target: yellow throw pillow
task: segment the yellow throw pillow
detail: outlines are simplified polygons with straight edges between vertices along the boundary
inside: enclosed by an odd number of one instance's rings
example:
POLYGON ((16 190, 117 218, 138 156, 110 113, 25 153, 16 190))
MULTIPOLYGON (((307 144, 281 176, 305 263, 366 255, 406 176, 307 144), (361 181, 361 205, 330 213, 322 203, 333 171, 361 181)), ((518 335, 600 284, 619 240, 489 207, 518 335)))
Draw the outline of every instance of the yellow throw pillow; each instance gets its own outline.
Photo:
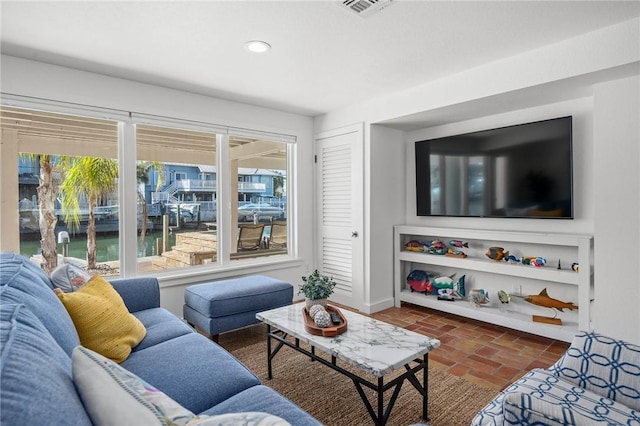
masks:
POLYGON ((82 345, 118 363, 123 362, 130 355, 132 348, 139 344, 146 334, 146 330, 144 326, 136 317, 129 313, 121 297, 113 287, 99 275, 94 275, 87 284, 75 292, 69 293, 56 292, 72 319, 77 331, 82 345))

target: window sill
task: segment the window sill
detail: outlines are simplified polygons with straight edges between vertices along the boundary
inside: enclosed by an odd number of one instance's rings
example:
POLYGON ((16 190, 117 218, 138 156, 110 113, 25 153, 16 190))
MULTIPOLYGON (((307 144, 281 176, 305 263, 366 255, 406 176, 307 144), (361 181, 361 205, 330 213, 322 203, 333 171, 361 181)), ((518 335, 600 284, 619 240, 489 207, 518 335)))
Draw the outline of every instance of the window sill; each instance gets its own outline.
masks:
POLYGON ((159 282, 160 288, 166 288, 201 282, 208 280, 217 280, 240 275, 257 274, 269 271, 301 267, 304 262, 300 259, 295 259, 289 256, 283 256, 277 260, 270 256, 268 260, 261 261, 253 258, 246 261, 240 260, 235 260, 223 265, 213 264, 209 266, 195 267, 184 269, 176 269, 157 276, 159 282))

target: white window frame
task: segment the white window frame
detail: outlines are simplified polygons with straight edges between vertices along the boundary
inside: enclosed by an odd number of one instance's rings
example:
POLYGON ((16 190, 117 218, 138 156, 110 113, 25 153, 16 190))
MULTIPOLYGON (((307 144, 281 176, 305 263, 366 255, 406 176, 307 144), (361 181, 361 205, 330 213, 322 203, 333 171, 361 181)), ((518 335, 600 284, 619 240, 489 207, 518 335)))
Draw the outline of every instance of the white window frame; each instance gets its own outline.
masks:
POLYGON ((235 275, 239 269, 245 271, 249 268, 259 271, 280 268, 285 264, 292 261, 298 263, 297 232, 297 223, 295 215, 296 195, 295 173, 296 135, 257 130, 150 115, 87 105, 78 104, 13 95, 3 93, 1 103, 6 106, 109 120, 118 122, 118 165, 120 169, 120 176, 118 184, 118 195, 121 202, 119 232, 120 250, 119 257, 121 278, 137 276, 137 185, 124 185, 123 182, 136 181, 136 149, 135 126, 140 123, 163 127, 171 127, 217 134, 218 154, 217 160, 218 213, 217 218, 225 223, 230 223, 230 189, 228 152, 229 134, 287 143, 287 168, 286 191, 287 195, 288 251, 286 255, 263 257, 231 262, 229 258, 230 248, 229 229, 225 226, 219 227, 219 256, 224 260, 216 265, 172 270, 165 273, 152 274, 161 279, 161 286, 179 285, 193 281, 194 277, 209 275, 214 267, 221 277, 235 275))

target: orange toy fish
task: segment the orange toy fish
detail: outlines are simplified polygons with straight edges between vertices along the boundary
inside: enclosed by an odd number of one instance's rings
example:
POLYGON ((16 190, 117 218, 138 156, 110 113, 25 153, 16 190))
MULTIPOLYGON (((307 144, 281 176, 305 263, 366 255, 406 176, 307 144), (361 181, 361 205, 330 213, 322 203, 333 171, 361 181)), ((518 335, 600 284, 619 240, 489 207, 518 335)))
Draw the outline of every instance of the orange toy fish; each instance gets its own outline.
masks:
POLYGON ((570 302, 563 302, 557 299, 549 297, 546 287, 537 295, 530 295, 521 297, 528 302, 540 306, 558 309, 559 311, 563 311, 563 309, 567 309, 574 310, 578 309, 578 306, 570 302))
POLYGON ((505 250, 501 247, 490 247, 485 254, 487 257, 495 261, 501 261, 506 260, 509 256, 509 251, 503 251, 505 250))

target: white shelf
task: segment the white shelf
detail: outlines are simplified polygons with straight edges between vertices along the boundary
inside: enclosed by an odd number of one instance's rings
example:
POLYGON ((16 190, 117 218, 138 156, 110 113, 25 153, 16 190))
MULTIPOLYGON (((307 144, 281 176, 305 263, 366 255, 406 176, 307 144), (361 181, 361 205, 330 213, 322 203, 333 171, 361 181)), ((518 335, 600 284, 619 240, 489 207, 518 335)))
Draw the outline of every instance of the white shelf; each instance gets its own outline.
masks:
POLYGON ((578 274, 571 270, 558 270, 551 267, 538 267, 516 264, 511 264, 504 262, 497 262, 489 259, 467 258, 458 258, 441 255, 436 255, 407 251, 401 251, 398 255, 400 260, 409 262, 429 264, 439 266, 453 267, 461 269, 477 271, 528 278, 573 285, 579 285, 578 274))
POLYGON ((435 296, 418 293, 413 293, 409 290, 402 290, 398 296, 401 301, 410 303, 474 319, 485 322, 551 338, 558 340, 570 342, 578 328, 577 315, 570 315, 570 318, 562 318, 563 325, 559 326, 533 322, 531 314, 517 312, 517 306, 513 306, 513 301, 510 305, 474 307, 470 302, 461 300, 451 302, 438 300, 435 296))
POLYGON ((508 231, 480 230, 453 228, 424 227, 405 225, 398 225, 393 228, 403 234, 411 235, 440 236, 452 239, 479 240, 488 241, 519 242, 546 245, 573 246, 577 246, 586 240, 591 240, 593 236, 580 234, 548 233, 540 233, 508 231))
MULTIPOLYGON (((476 230, 409 226, 400 225, 394 227, 394 290, 396 307, 403 301, 527 332, 565 341, 571 341, 576 331, 590 329, 590 311, 592 288, 592 275, 591 256, 593 238, 589 235, 476 230), (469 273, 478 272, 530 279, 542 282, 551 292, 554 286, 570 286, 576 289, 579 308, 577 312, 561 314, 563 326, 551 325, 532 321, 531 312, 526 306, 513 304, 476 307, 465 301, 440 301, 433 296, 410 292, 405 283, 407 270, 411 268, 418 264, 453 268, 469 273), (445 241, 452 239, 468 241, 475 247, 506 243, 532 245, 544 257, 544 250, 554 249, 567 250, 578 259, 580 266, 579 273, 568 269, 558 269, 550 265, 539 267, 495 261, 486 258, 478 257, 478 249, 475 257, 460 258, 404 250, 404 244, 413 239, 423 240, 430 239, 439 239, 445 241)), ((547 310, 522 302, 531 307, 547 310)))

